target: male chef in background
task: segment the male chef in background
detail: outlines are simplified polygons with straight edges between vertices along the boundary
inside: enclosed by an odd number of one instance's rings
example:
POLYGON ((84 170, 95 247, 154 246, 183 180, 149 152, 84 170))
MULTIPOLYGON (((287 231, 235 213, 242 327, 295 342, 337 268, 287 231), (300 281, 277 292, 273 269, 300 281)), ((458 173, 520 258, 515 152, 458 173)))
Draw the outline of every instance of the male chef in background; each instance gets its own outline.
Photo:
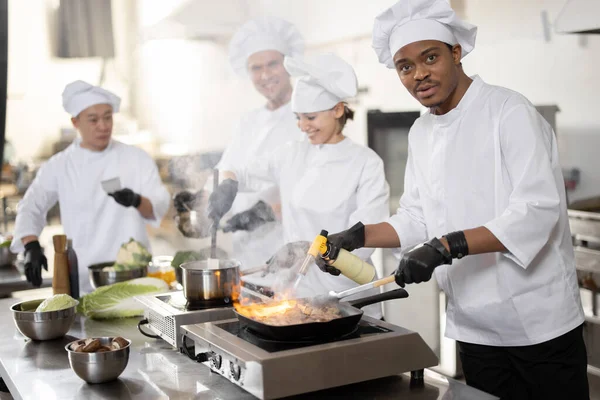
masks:
POLYGON ((149 155, 141 149, 112 140, 113 114, 119 111, 120 98, 106 90, 82 81, 76 81, 67 85, 62 93, 63 107, 70 114, 72 124, 80 134, 70 146, 52 157, 40 167, 33 182, 18 205, 14 236, 10 249, 14 252, 25 250, 25 273, 28 281, 38 288, 42 284, 41 269, 47 269, 47 262, 38 239, 46 223, 47 212, 58 200, 61 220, 66 236, 73 240, 73 246, 78 258, 80 294, 84 294, 92 290, 89 280, 88 266, 96 263, 114 261, 121 245, 133 238, 149 248, 149 241, 146 229, 147 223, 158 227, 169 206, 170 196, 159 176, 157 166, 149 155), (112 179, 118 183, 108 194, 101 183, 112 179))
POLYGON ((463 369, 467 384, 505 399, 588 399, 587 358, 583 335, 583 317, 567 214, 564 183, 558 158, 557 141, 551 127, 525 97, 511 90, 487 84, 478 76, 469 77, 463 71, 461 59, 474 49, 477 28, 459 19, 446 0, 402 0, 377 17, 373 28, 373 46, 381 63, 396 71, 403 85, 428 111, 415 122, 409 134, 409 149, 404 188, 397 213, 386 222, 330 235, 329 240, 350 251, 360 247, 402 247, 403 255, 395 275, 398 285, 428 281, 433 273, 448 299, 445 335, 458 341, 463 369))
MULTIPOLYGON (((216 168, 223 170, 235 170, 259 157, 267 154, 288 141, 303 138, 290 104, 292 89, 290 77, 283 65, 284 56, 298 57, 302 55, 304 46, 303 38, 295 26, 285 20, 273 17, 258 17, 247 22, 234 34, 229 47, 229 60, 235 72, 250 79, 258 93, 266 99, 266 104, 251 111, 241 118, 230 142, 216 168)), ((263 264, 283 245, 281 224, 278 220, 280 198, 276 186, 261 192, 249 192, 241 193, 236 197, 231 210, 233 217, 221 223, 224 232, 233 232, 232 244, 233 248, 231 257, 241 262, 242 269, 255 267, 263 264)), ((175 197, 175 206, 182 210, 193 208, 193 197, 183 191, 175 197)), ((208 191, 212 186, 212 181, 207 184, 208 191)), ((216 215, 218 220, 224 215, 216 215)))

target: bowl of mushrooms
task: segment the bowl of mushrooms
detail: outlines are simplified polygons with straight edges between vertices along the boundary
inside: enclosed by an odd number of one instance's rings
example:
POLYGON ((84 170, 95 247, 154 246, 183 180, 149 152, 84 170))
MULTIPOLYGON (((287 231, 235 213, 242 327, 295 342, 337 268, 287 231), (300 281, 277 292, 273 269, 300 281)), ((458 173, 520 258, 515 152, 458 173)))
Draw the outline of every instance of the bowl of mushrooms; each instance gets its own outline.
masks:
POLYGON ((99 337, 95 338, 82 339, 71 342, 64 347, 68 353, 68 357, 71 368, 81 379, 89 383, 102 383, 111 381, 117 379, 125 369, 128 363, 131 342, 125 338, 119 337, 99 337))

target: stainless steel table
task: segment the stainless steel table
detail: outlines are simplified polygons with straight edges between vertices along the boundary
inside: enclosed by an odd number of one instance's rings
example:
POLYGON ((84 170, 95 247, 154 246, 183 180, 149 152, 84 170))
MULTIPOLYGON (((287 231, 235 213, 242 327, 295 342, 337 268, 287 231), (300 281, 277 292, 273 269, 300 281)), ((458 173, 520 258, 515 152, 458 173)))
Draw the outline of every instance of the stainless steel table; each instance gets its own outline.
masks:
MULTIPOLYGON (((9 296, 14 292, 24 290, 35 289, 26 279, 24 274, 23 267, 19 265, 17 266, 13 265, 11 266, 7 266, 0 268, 0 298, 4 298, 9 296)), ((42 283, 41 287, 43 288, 52 286, 52 270, 42 272, 42 283)))
MULTIPOLYGON (((9 307, 18 300, 12 299, 0 300, 0 373, 15 399, 162 399, 235 400, 254 399, 251 395, 201 364, 197 364, 168 346, 164 341, 145 338, 136 329, 138 318, 102 322, 89 320, 78 316, 72 329, 65 338, 46 342, 33 342, 21 336, 15 328, 9 307), (94 336, 116 336, 117 334, 133 341, 128 367, 118 380, 110 383, 91 385, 80 380, 69 367, 65 344, 75 339, 94 336)), ((495 398, 457 382, 426 371, 425 387, 410 390, 409 377, 405 375, 396 376, 293 397, 295 399, 327 399, 331 398, 358 399, 435 399, 490 400, 495 398)))

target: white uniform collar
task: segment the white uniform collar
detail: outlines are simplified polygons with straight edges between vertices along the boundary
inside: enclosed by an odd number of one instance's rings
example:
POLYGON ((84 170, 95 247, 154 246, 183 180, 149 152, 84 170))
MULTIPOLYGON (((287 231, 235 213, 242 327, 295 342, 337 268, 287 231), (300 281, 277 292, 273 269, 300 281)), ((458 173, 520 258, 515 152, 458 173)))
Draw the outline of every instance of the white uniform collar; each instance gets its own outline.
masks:
POLYGON ((451 123, 457 119, 472 103, 477 96, 484 83, 478 75, 475 75, 470 78, 473 80, 469 87, 456 107, 445 114, 441 115, 432 114, 431 111, 427 111, 436 125, 446 125, 451 123))
POLYGON ((291 106, 291 101, 290 101, 285 104, 281 106, 274 110, 270 110, 265 103, 264 107, 263 105, 263 110, 272 115, 285 114, 292 113, 291 106))
POLYGON ((74 145, 76 149, 93 154, 104 154, 110 151, 114 146, 114 140, 111 138, 108 145, 104 150, 100 151, 95 151, 81 147, 81 142, 82 140, 80 136, 77 136, 73 142, 73 146, 74 145))
POLYGON ((348 144, 352 142, 346 137, 344 137, 341 141, 336 143, 330 144, 324 144, 312 145, 315 147, 320 151, 331 149, 336 150, 340 150, 348 145, 348 144))

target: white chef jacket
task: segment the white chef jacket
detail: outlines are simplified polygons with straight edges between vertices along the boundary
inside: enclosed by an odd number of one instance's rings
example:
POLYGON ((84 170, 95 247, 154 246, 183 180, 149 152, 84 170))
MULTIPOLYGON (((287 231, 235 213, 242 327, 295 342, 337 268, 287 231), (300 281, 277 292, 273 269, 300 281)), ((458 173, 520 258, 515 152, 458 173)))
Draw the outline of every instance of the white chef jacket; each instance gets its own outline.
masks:
MULTIPOLYGON (((247 189, 256 190, 274 183, 279 186, 282 206, 283 239, 285 243, 300 241, 312 242, 322 229, 335 233, 347 229, 359 221, 366 223, 376 223, 389 217, 389 188, 385 178, 383 162, 375 152, 368 148, 357 144, 346 138, 337 144, 312 145, 305 136, 302 140, 290 142, 274 151, 267 157, 258 160, 244 168, 235 170, 241 190, 247 189)), ((355 282, 342 275, 336 277, 322 271, 313 263, 302 281, 298 295, 306 297, 328 293, 331 289, 337 292, 357 286, 355 282)), ((366 314, 381 319, 381 306, 376 304, 364 308, 366 314)), ((364 248, 353 252, 367 261, 374 250, 364 248)), ((357 297, 362 297, 378 293, 376 289, 357 297)))
MULTIPOLYGON (((221 170, 233 170, 241 168, 256 159, 266 155, 275 149, 291 140, 296 140, 304 137, 297 125, 297 121, 289 103, 272 111, 264 106, 254 110, 243 117, 235 131, 231 142, 225 151, 217 167, 221 170)), ((263 225, 252 231, 238 231, 233 233, 232 240, 232 258, 240 261, 242 270, 259 266, 265 263, 273 254, 273 249, 277 249, 283 244, 281 222, 275 221, 263 225)), ((247 210, 260 200, 270 203, 279 203, 278 188, 272 184, 254 192, 239 193, 232 206, 230 216, 247 210)))
POLYGON ((78 258, 80 293, 84 294, 93 290, 89 281, 88 266, 97 263, 114 261, 121 245, 133 238, 151 249, 146 229, 146 224, 159 225, 169 206, 170 195, 161 181, 156 165, 150 156, 141 149, 112 140, 104 151, 96 152, 80 147, 79 137, 65 150, 56 154, 41 166, 33 182, 18 205, 14 236, 10 249, 15 253, 23 250, 21 238, 31 235, 39 236, 46 224, 46 213, 58 200, 60 208, 61 220, 66 236, 73 240, 73 246, 78 258), (151 220, 144 219, 137 209, 120 205, 102 189, 101 182, 116 177, 120 178, 121 188, 128 188, 149 199, 152 204, 155 218, 151 220))
POLYGON ((430 239, 454 231, 486 226, 503 244, 509 252, 473 255, 435 269, 435 277, 448 298, 446 337, 470 343, 499 346, 516 346, 537 344, 558 337, 583 323, 584 318, 579 295, 571 237, 566 209, 564 182, 558 158, 557 142, 552 129, 529 101, 519 94, 504 88, 488 85, 476 76, 456 108, 444 115, 425 114, 416 121, 409 134, 409 153, 403 194, 398 211, 389 221, 398 234, 403 250, 430 239))

